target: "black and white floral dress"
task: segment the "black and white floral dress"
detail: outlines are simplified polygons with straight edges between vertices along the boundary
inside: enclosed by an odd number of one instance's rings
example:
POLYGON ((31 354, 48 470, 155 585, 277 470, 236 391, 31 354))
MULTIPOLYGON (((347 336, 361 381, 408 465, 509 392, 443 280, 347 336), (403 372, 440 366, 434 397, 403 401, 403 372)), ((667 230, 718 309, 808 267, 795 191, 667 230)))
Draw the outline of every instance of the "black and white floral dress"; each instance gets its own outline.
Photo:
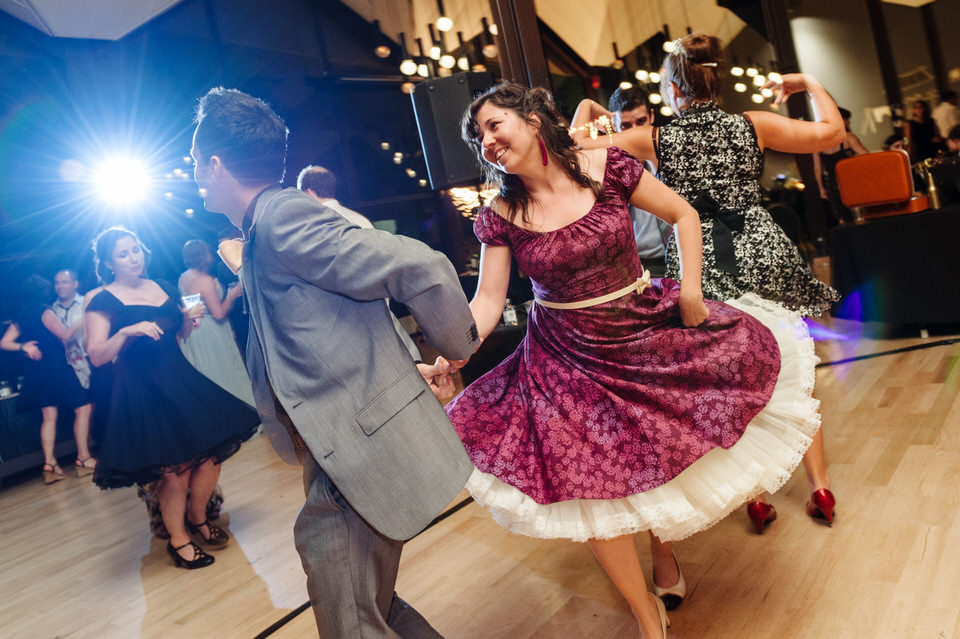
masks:
MULTIPOLYGON (((720 300, 734 299, 750 292, 778 303, 805 316, 818 316, 840 298, 837 292, 816 278, 791 241, 761 205, 759 180, 764 159, 752 123, 746 116, 726 113, 710 102, 691 105, 674 121, 656 131, 659 179, 694 205, 700 213, 703 236, 703 293, 706 298, 720 300)), ((666 258, 666 277, 679 278, 679 264, 674 243, 669 244, 666 258)))

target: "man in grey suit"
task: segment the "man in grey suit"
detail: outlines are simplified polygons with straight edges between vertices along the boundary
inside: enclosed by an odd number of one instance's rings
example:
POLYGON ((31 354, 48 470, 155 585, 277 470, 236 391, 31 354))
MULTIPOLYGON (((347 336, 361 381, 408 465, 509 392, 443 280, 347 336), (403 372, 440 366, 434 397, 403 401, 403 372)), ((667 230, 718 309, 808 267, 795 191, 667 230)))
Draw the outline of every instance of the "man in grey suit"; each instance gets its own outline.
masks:
POLYGON ((435 630, 393 592, 403 542, 422 530, 461 489, 473 468, 461 443, 424 378, 434 378, 443 372, 427 365, 418 374, 416 346, 397 327, 383 299, 389 297, 407 305, 428 340, 445 358, 464 359, 474 351, 480 340, 453 266, 441 255, 418 241, 376 230, 361 229, 301 191, 280 186, 285 171, 287 128, 265 102, 238 91, 219 88, 210 90, 198 103, 192 152, 196 178, 208 210, 223 213, 245 234, 240 275, 248 299, 250 326, 246 358, 257 406, 273 447, 288 462, 298 458, 302 464, 306 499, 294 530, 320 635, 332 639, 359 637, 439 637, 435 630))

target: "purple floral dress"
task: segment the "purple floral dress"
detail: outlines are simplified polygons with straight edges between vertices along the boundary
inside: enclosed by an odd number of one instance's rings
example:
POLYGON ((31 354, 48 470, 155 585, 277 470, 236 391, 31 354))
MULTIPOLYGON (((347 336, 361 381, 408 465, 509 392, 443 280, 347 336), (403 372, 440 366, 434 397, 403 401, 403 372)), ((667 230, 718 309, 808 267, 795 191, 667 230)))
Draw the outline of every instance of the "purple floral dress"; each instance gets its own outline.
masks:
MULTIPOLYGON (((572 311, 533 305, 523 342, 511 356, 465 389, 446 409, 478 471, 507 492, 520 491, 524 505, 507 510, 536 510, 536 506, 575 500, 617 500, 663 487, 714 449, 728 449, 738 443, 749 424, 771 400, 782 364, 777 339, 762 322, 730 305, 707 301, 711 316, 700 328, 683 328, 679 313, 679 282, 663 278, 646 289, 597 306, 572 311)), ((642 274, 626 202, 642 178, 642 165, 625 151, 610 148, 603 180, 604 195, 583 218, 552 232, 536 233, 512 224, 487 207, 481 211, 474 227, 479 240, 488 245, 509 245, 521 268, 532 277, 535 297, 556 303, 596 298, 625 287, 642 274)), ((612 535, 623 530, 622 521, 611 531, 590 529, 586 536, 612 535)), ((626 525, 629 530, 650 528, 649 520, 626 525)), ((521 530, 539 536, 584 536, 580 533, 542 534, 521 530)), ((483 494, 470 488, 483 504, 483 494)), ((503 522, 517 513, 497 517, 503 522)))

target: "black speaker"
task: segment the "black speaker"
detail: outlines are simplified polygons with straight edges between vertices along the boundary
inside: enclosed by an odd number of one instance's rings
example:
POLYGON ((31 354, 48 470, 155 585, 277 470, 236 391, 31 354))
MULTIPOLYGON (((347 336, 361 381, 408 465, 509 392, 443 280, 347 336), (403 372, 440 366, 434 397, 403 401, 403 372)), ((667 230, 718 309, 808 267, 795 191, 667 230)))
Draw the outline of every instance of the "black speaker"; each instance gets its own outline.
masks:
POLYGON ((448 77, 427 80, 417 84, 411 95, 424 156, 432 189, 441 189, 476 181, 481 177, 476 156, 460 137, 460 124, 463 114, 476 97, 494 84, 492 75, 488 73, 463 72, 448 77))

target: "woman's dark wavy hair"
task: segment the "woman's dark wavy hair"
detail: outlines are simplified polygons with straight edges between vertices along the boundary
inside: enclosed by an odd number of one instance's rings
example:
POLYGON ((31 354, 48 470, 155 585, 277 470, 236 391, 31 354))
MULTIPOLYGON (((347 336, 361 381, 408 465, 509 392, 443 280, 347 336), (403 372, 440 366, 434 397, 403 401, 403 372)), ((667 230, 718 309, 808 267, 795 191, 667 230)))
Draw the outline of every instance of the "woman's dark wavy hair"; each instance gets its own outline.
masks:
POLYGON ((94 261, 95 268, 99 281, 103 284, 108 284, 114 281, 115 275, 113 271, 105 265, 110 260, 116 243, 123 237, 130 237, 137 241, 144 255, 144 271, 142 276, 146 278, 146 269, 149 265, 150 259, 150 252, 134 232, 122 226, 113 226, 102 231, 93 239, 94 261))
POLYGON ((529 223, 528 209, 533 199, 519 177, 506 173, 484 160, 482 142, 479 137, 479 126, 476 120, 476 113, 488 102, 498 107, 511 110, 527 122, 535 112, 542 122, 538 132, 548 152, 560 165, 571 179, 583 188, 590 188, 598 201, 602 199, 602 185, 593 179, 580 167, 575 144, 569 133, 567 122, 559 113, 549 92, 541 88, 530 89, 514 83, 503 83, 491 88, 475 100, 465 112, 461 122, 461 137, 476 154, 487 183, 499 187, 499 197, 509 206, 508 219, 513 222, 519 209, 523 223, 529 223))

